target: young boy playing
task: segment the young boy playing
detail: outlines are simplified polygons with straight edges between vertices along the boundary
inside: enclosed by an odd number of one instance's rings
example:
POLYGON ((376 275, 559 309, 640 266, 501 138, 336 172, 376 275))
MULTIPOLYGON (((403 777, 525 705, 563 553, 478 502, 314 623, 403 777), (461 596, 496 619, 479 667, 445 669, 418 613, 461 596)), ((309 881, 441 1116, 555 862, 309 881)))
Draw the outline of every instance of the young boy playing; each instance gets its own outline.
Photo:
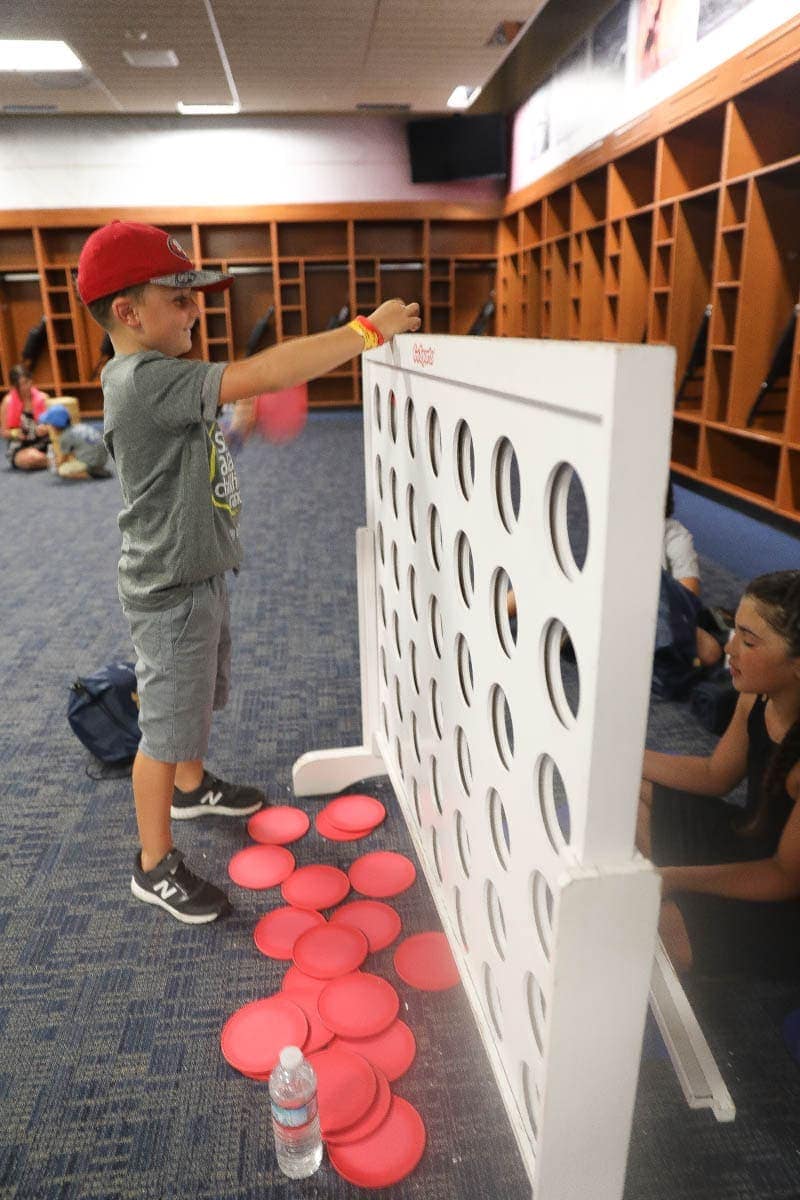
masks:
POLYGON ((93 478, 108 478, 110 473, 106 468, 108 452, 98 429, 82 422, 72 425, 69 411, 65 406, 56 404, 46 410, 41 419, 49 434, 57 474, 62 478, 70 480, 83 480, 93 478))
POLYGON ((208 923, 231 910, 225 894, 190 871, 172 842, 171 821, 210 814, 242 818, 256 811, 266 799, 260 790, 223 781, 204 769, 213 709, 223 708, 228 696, 230 648, 229 611, 224 572, 238 569, 242 560, 237 526, 241 500, 234 462, 216 418, 221 405, 292 387, 331 370, 395 334, 420 328, 419 307, 396 299, 338 329, 282 343, 243 360, 227 364, 185 359, 199 312, 195 292, 226 289, 233 280, 220 272, 196 269, 177 241, 162 229, 131 222, 115 221, 91 234, 78 260, 78 291, 95 320, 109 333, 116 353, 103 369, 104 439, 117 468, 124 503, 119 522, 123 539, 117 584, 135 648, 142 737, 133 768, 133 791, 141 849, 135 860, 130 889, 139 900, 162 907, 183 923, 208 923))

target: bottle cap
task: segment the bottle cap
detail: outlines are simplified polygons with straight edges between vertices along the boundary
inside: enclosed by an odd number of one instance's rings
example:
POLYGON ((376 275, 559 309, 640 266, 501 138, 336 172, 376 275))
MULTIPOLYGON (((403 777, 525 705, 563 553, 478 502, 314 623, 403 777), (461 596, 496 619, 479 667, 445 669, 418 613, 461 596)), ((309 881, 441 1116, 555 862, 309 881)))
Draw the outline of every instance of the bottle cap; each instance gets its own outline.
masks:
POLYGON ((286 1046, 280 1053, 280 1065, 288 1070, 293 1070, 299 1067, 303 1061, 303 1055, 301 1049, 296 1046, 286 1046))

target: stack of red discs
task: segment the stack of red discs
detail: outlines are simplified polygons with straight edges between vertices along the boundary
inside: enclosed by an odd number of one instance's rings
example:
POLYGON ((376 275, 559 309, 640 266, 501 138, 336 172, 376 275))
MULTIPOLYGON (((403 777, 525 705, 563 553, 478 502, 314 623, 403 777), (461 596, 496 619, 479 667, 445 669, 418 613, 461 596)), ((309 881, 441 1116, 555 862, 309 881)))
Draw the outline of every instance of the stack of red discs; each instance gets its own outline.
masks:
POLYGON ((316 829, 321 835, 329 840, 340 842, 355 841, 367 836, 384 821, 386 814, 385 806, 374 797, 359 794, 341 796, 336 798, 319 811, 315 820, 316 829))

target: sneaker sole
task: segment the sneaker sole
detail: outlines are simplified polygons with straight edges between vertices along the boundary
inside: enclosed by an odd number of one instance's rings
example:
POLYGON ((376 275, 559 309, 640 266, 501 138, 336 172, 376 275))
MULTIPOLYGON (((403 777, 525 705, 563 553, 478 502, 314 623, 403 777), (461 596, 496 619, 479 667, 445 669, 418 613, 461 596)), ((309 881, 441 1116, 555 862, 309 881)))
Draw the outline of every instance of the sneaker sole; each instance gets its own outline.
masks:
POLYGON ((234 808, 222 805, 211 806, 207 804, 200 804, 189 807, 181 807, 171 806, 170 812, 171 818, 176 820, 189 819, 206 816, 245 817, 253 814, 263 806, 261 801, 245 808, 234 808))
POLYGON ((210 923, 223 915, 225 909, 221 907, 208 913, 198 914, 191 914, 177 910, 159 897, 141 887, 132 876, 131 881, 131 892, 138 899, 146 903, 160 907, 180 922, 190 924, 197 924, 210 923))

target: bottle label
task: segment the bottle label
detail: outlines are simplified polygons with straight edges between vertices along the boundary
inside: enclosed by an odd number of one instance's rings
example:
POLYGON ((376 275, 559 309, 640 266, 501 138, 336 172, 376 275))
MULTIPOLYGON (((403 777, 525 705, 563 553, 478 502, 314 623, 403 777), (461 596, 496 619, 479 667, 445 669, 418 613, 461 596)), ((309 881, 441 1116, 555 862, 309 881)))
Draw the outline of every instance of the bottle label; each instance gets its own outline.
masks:
POLYGON ((294 1128, 304 1126, 313 1120, 317 1113, 317 1101, 315 1096, 305 1105, 295 1108, 285 1108, 272 1101, 271 1108, 273 1120, 280 1126, 294 1128))

